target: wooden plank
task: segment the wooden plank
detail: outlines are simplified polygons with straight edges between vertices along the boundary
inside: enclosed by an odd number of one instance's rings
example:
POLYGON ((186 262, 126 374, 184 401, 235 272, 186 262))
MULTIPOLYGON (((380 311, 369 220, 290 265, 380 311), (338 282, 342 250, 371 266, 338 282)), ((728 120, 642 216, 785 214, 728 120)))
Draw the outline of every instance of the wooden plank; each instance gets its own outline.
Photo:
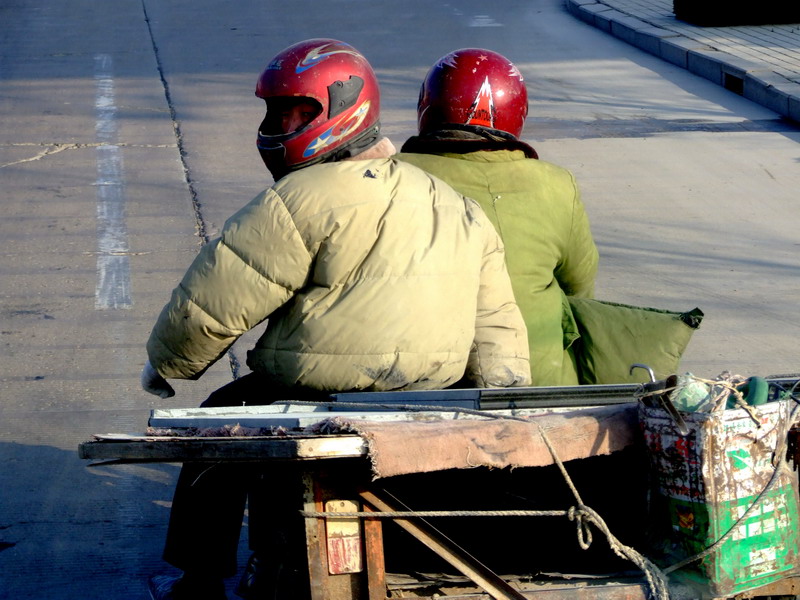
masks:
MULTIPOLYGON (((364 537, 364 548, 367 573, 368 595, 368 600, 386 600, 387 596, 385 565, 383 542, 383 532, 381 519, 374 519, 366 518, 363 523, 364 537)), ((366 504, 363 509, 366 513, 374 510, 366 504)))
MULTIPOLYGON (((383 413, 364 415, 350 413, 339 416, 343 422, 355 423, 359 434, 332 435, 292 434, 280 436, 218 437, 188 436, 179 437, 129 436, 106 434, 80 446, 81 458, 179 462, 191 460, 256 460, 361 456, 366 455, 366 438, 374 448, 383 448, 374 457, 376 472, 386 477, 407 472, 423 472, 416 463, 425 464, 428 470, 474 466, 475 453, 469 454, 470 463, 431 465, 431 458, 452 460, 456 457, 466 460, 464 453, 454 455, 450 450, 451 443, 462 444, 464 435, 473 447, 477 438, 489 436, 474 451, 490 443, 492 457, 501 451, 516 465, 533 466, 551 463, 550 453, 538 440, 537 430, 515 419, 503 422, 483 416, 428 411, 420 413, 397 412, 386 415, 389 420, 370 418, 383 413), (517 432, 519 439, 512 442, 507 434, 491 437, 499 429, 517 432), (429 440, 409 450, 407 441, 410 437, 429 440), (546 459, 532 462, 531 453, 546 459), (402 462, 390 465, 386 461, 402 462)), ((630 436, 635 424, 635 403, 615 406, 509 411, 491 411, 495 417, 532 415, 553 440, 564 461, 620 450, 631 442, 630 436)), ((173 412, 172 426, 183 423, 181 412, 173 412)), ((189 409, 193 414, 202 409, 189 409)))
MULTIPOLYGON (((619 582, 612 580, 590 583, 582 581, 532 582, 520 581, 510 578, 517 585, 522 596, 528 600, 652 600, 645 582, 619 582)), ((402 585, 389 585, 392 596, 412 598, 423 600, 430 598, 439 598, 449 600, 489 600, 489 595, 478 593, 478 587, 465 587, 451 586, 443 587, 443 593, 431 596, 418 596, 413 586, 408 594, 402 585)), ((687 588, 685 592, 677 595, 671 595, 672 600, 696 600, 698 596, 697 591, 687 588)), ((705 600, 726 600, 708 598, 705 600)))
MULTIPOLYGON (((449 546, 436 530, 420 521, 401 518, 396 518, 394 522, 462 573, 497 600, 525 600, 525 596, 511 586, 486 567, 459 549, 449 546)), ((379 511, 386 512, 395 512, 400 509, 393 506, 384 498, 369 490, 362 490, 360 494, 363 499, 379 511)))
MULTIPOLYGON (((362 572, 364 568, 362 553, 362 541, 361 524, 358 517, 345 517, 341 518, 330 517, 326 518, 326 536, 328 559, 328 566, 330 574, 358 573, 362 572)), ((359 512, 360 506, 358 502, 345 498, 327 499, 324 504, 324 509, 326 513, 347 512, 359 512)))
MULTIPOLYGON (((520 593, 529 600, 562 600, 566 598, 573 600, 650 600, 651 596, 643 574, 638 578, 607 578, 578 575, 573 575, 568 579, 559 579, 555 577, 548 580, 524 581, 514 577, 509 577, 519 588, 520 593)), ((789 575, 781 580, 740 594, 736 598, 791 598, 800 593, 800 578, 795 575, 789 575)), ((674 600, 694 600, 700 597, 710 600, 727 600, 726 597, 712 596, 707 591, 703 593, 696 586, 676 580, 670 580, 670 597, 674 600)), ((443 588, 439 598, 450 600, 475 600, 486 597, 476 594, 477 590, 455 583, 443 588)), ((403 582, 389 579, 388 588, 399 597, 406 597, 422 599, 429 596, 416 596, 411 576, 407 592, 403 582)))
POLYGON ((359 436, 353 435, 306 437, 297 439, 276 437, 219 438, 123 436, 119 434, 111 434, 107 436, 96 436, 96 441, 85 442, 79 445, 79 456, 84 459, 105 460, 116 459, 128 461, 176 462, 214 460, 256 460, 337 458, 360 457, 366 455, 365 443, 359 436))
MULTIPOLYGON (((203 414, 198 411, 203 409, 194 409, 191 414, 183 415, 176 411, 169 415, 153 414, 149 421, 149 426, 157 428, 211 428, 237 424, 244 427, 261 428, 305 429, 330 418, 338 417, 376 421, 405 421, 419 418, 419 413, 398 411, 376 412, 338 412, 322 411, 279 413, 262 412, 249 414, 236 412, 228 413, 203 414)), ((457 417, 458 413, 437 412, 433 418, 452 419, 457 417)))
POLYGON ((291 413, 328 412, 334 408, 326 404, 316 404, 312 406, 306 404, 284 403, 276 403, 269 405, 243 406, 215 407, 192 407, 186 408, 154 409, 150 411, 151 418, 156 417, 162 418, 171 417, 234 415, 239 416, 291 413))
MULTIPOLYGON (((305 526, 306 542, 311 600, 331 600, 331 594, 327 569, 327 555, 324 531, 324 519, 305 518, 305 526)), ((322 499, 317 495, 313 479, 309 473, 303 473, 303 508, 307 511, 319 511, 322 507, 322 499)))
MULTIPOLYGON (((351 421, 396 422, 442 421, 453 420, 484 420, 509 416, 520 417, 573 413, 577 416, 584 414, 588 415, 599 407, 593 406, 573 406, 511 409, 495 409, 488 411, 407 410, 355 412, 357 411, 314 411, 306 412, 295 410, 287 412, 274 410, 272 406, 258 407, 234 407, 234 409, 173 409, 166 411, 157 410, 152 411, 149 423, 152 428, 211 428, 237 424, 244 427, 259 428, 269 428, 304 429, 320 423, 327 419, 336 418, 351 421)), ((618 404, 621 410, 632 402, 618 404)))
MULTIPOLYGON (((305 521, 308 563, 312 600, 367 600, 367 594, 363 587, 366 578, 363 571, 355 572, 332 573, 329 567, 331 561, 328 553, 327 526, 326 519, 317 517, 305 517, 305 521)), ((313 469, 303 475, 304 501, 304 512, 317 512, 323 509, 328 501, 346 496, 352 488, 341 481, 342 472, 337 472, 332 478, 327 470, 313 469)), ((357 496, 353 490, 354 503, 357 496)))

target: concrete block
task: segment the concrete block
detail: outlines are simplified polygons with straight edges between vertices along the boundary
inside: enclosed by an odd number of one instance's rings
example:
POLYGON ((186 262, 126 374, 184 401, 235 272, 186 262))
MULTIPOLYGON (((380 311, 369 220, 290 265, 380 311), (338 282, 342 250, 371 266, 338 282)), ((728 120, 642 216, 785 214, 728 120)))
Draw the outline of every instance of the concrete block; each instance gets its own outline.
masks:
POLYGON ((587 11, 586 7, 592 5, 597 5, 596 0, 566 0, 566 9, 574 16, 587 23, 594 25, 594 17, 592 13, 587 11))
POLYGON ((793 95, 789 97, 788 108, 788 117, 800 125, 800 89, 797 94, 793 94, 793 95))
POLYGON ((659 56, 666 61, 688 70, 688 53, 693 50, 711 50, 711 48, 699 42, 683 36, 663 38, 660 41, 660 52, 659 56))
POLYGON ((772 86, 766 86, 754 81, 748 82, 746 79, 745 83, 743 96, 748 99, 783 116, 788 116, 789 112, 789 96, 781 90, 772 86))
POLYGON ((584 6, 587 13, 592 15, 593 20, 592 22, 594 26, 610 34, 611 32, 612 21, 626 16, 622 13, 610 8, 606 5, 601 4, 584 6))
POLYGON ((785 78, 767 69, 749 71, 745 76, 743 96, 748 99, 774 111, 783 116, 793 118, 791 108, 800 97, 800 85, 785 78))
POLYGON ((745 80, 747 73, 755 71, 759 69, 759 65, 748 60, 730 54, 726 54, 725 61, 722 65, 722 86, 729 90, 740 95, 744 95, 745 80))
POLYGON ((635 45, 637 31, 652 27, 648 24, 638 19, 619 13, 619 15, 613 15, 611 25, 611 33, 616 37, 632 45, 635 45))
POLYGON ((610 10, 608 6, 600 3, 595 0, 566 0, 566 6, 569 12, 581 20, 595 27, 595 13, 599 11, 610 10))
POLYGON ((647 52, 656 56, 661 57, 661 41, 664 39, 678 37, 680 34, 653 26, 646 26, 648 27, 636 31, 633 44, 637 47, 647 52))
POLYGON ((723 66, 729 55, 713 49, 693 49, 688 51, 687 60, 687 69, 691 72, 699 76, 709 80, 719 85, 723 85, 723 66))

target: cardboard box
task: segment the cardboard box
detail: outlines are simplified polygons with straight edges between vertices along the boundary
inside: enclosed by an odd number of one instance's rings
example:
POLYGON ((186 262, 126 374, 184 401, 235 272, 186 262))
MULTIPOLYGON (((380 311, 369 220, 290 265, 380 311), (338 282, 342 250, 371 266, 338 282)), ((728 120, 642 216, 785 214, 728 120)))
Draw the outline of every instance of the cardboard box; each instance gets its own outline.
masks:
POLYGON ((663 409, 640 405, 640 423, 650 458, 656 510, 652 516, 664 534, 661 559, 655 559, 663 568, 704 551, 734 528, 723 543, 707 556, 673 572, 671 576, 702 587, 712 596, 729 596, 773 582, 797 571, 800 563, 797 475, 786 461, 785 446, 794 400, 776 400, 753 408, 756 420, 742 408, 708 413, 681 413, 689 429, 688 435, 681 435, 669 414, 663 409))

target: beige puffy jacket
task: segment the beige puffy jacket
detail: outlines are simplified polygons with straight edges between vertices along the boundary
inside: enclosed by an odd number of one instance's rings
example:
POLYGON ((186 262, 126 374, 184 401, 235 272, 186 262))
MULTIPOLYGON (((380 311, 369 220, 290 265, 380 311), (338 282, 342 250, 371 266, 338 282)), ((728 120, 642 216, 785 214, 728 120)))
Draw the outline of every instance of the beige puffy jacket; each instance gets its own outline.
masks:
POLYGON ((288 175, 253 200, 227 221, 220 237, 203 247, 159 317, 146 346, 152 365, 166 378, 195 378, 222 356, 238 337, 268 318, 268 327, 248 356, 248 366, 280 383, 330 391, 416 389, 435 389, 449 386, 466 374, 475 386, 517 386, 531 383, 526 332, 506 271, 502 243, 480 206, 416 167, 386 158, 320 164, 288 175))

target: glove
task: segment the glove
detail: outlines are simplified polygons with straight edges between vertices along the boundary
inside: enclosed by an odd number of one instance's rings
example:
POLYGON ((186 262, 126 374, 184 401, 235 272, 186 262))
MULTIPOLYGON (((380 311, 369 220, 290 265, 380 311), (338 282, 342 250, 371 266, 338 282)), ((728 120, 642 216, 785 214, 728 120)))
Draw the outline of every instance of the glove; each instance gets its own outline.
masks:
POLYGON ((162 398, 167 398, 175 395, 175 391, 168 383, 152 366, 149 360, 145 364, 140 379, 142 388, 146 391, 162 398))

